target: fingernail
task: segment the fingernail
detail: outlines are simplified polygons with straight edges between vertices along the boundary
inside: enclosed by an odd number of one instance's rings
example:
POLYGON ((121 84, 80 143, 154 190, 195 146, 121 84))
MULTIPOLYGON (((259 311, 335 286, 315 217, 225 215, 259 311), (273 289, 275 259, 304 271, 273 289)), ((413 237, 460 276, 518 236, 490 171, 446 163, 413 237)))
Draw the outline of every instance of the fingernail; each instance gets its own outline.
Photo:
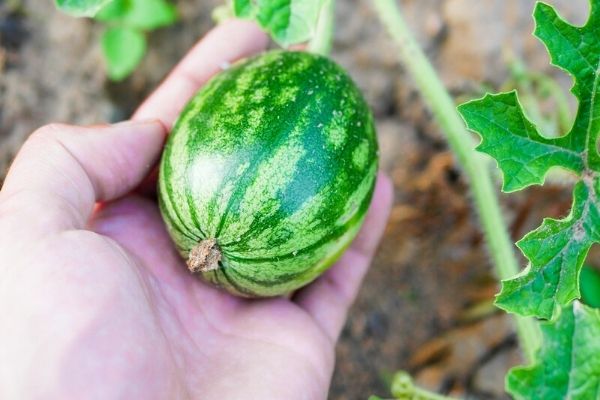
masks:
POLYGON ((151 119, 128 120, 116 123, 111 126, 122 129, 134 129, 138 130, 141 134, 148 133, 155 134, 159 131, 164 137, 168 132, 168 130, 162 122, 161 120, 155 118, 151 119))
POLYGON ((119 122, 112 124, 113 127, 135 127, 147 125, 163 125, 161 121, 158 119, 154 118, 152 119, 131 120, 127 120, 119 122))

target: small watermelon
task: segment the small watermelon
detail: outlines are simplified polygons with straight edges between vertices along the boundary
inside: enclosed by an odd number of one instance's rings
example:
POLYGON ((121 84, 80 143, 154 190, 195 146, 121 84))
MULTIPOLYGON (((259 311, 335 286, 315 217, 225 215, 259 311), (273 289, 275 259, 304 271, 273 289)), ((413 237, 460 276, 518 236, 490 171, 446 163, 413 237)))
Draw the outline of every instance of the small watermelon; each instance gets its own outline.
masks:
POLYGON ((263 297, 285 294, 311 282, 337 259, 356 235, 366 214, 373 192, 378 162, 378 148, 372 115, 359 90, 343 69, 327 58, 306 52, 272 51, 237 63, 211 79, 185 107, 168 139, 160 165, 159 188, 159 205, 169 232, 190 270, 206 280, 237 295, 249 297, 263 297))

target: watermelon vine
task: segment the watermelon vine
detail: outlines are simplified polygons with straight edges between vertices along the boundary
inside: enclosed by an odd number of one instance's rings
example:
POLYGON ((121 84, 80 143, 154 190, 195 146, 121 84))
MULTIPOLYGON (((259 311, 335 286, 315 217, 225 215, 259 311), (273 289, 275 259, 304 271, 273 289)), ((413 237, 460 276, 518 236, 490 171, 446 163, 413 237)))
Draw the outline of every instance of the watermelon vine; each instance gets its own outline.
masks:
POLYGON ((542 3, 538 4, 534 13, 536 24, 535 35, 546 45, 554 64, 572 75, 576 82, 571 90, 579 101, 577 116, 570 132, 556 139, 543 136, 527 118, 519 102, 517 92, 492 95, 464 104, 459 109, 470 129, 480 134, 483 140, 477 149, 496 158, 504 177, 503 191, 516 191, 535 184, 542 184, 550 167, 561 167, 574 173, 579 178, 574 190, 574 199, 571 215, 561 220, 546 219, 538 229, 525 236, 518 245, 530 262, 528 269, 520 276, 503 282, 503 288, 496 303, 507 311, 549 319, 554 317, 559 309, 579 297, 578 275, 586 255, 592 244, 600 240, 599 222, 598 177, 600 170, 600 157, 596 148, 600 124, 600 110, 594 101, 598 88, 600 53, 599 33, 600 3, 593 1, 590 18, 584 27, 578 28, 570 25, 560 18, 552 7, 542 3))
MULTIPOLYGON (((446 137, 450 146, 467 176, 473 195, 475 203, 497 275, 502 280, 517 273, 518 266, 490 175, 484 172, 487 166, 483 159, 473 152, 474 143, 456 111, 452 99, 408 28, 399 8, 394 0, 376 0, 374 4, 380 18, 399 48, 401 60, 411 73, 426 102, 432 110, 446 137)), ((531 360, 540 343, 539 330, 532 319, 516 317, 518 336, 526 357, 531 360)))
POLYGON ((576 81, 573 91, 580 103, 576 119, 570 134, 554 139, 543 137, 525 116, 514 92, 487 96, 458 108, 469 128, 479 133, 484 138, 478 149, 495 157, 505 176, 503 190, 511 192, 542 181, 550 167, 561 166, 577 173, 580 179, 574 190, 574 204, 570 215, 562 220, 546 219, 539 229, 527 235, 518 245, 531 262, 524 272, 507 277, 513 266, 511 252, 507 250, 508 265, 497 257, 493 242, 500 243, 505 250, 505 228, 500 217, 497 225, 485 224, 492 214, 500 215, 495 198, 486 204, 482 199, 481 187, 487 187, 487 176, 469 168, 470 163, 476 162, 465 148, 471 139, 461 134, 463 129, 451 109, 448 95, 407 28, 394 0, 377 0, 375 4, 380 17, 400 47, 402 60, 407 66, 448 137, 450 144, 468 175, 499 276, 503 278, 503 287, 497 302, 499 306, 517 314, 520 342, 529 358, 530 366, 513 368, 507 379, 507 390, 517 399, 586 399, 597 398, 600 381, 600 358, 596 357, 600 324, 600 312, 575 300, 579 295, 578 274, 591 244, 598 241, 598 160, 597 143, 600 119, 595 101, 600 61, 599 30, 600 0, 591 0, 591 15, 586 25, 580 28, 569 25, 558 16, 552 7, 538 2, 535 13, 536 34, 546 45, 555 64, 573 75, 576 81), (543 343, 539 349, 536 329, 525 316, 551 319, 542 324, 543 343))
POLYGON ((530 263, 521 273, 502 282, 502 289, 495 302, 498 306, 512 313, 550 320, 542 325, 544 343, 529 367, 514 368, 508 375, 507 389, 517 399, 543 398, 548 399, 593 399, 599 397, 600 375, 599 338, 600 332, 600 312, 577 301, 580 297, 580 273, 590 247, 600 241, 600 158, 597 145, 600 132, 600 108, 597 102, 600 77, 600 0, 590 0, 590 15, 586 24, 580 27, 573 26, 560 17, 553 7, 543 3, 537 3, 534 13, 536 27, 534 33, 547 48, 553 64, 570 74, 574 80, 572 91, 579 103, 575 120, 570 131, 559 137, 546 137, 527 117, 520 103, 516 92, 489 94, 483 98, 460 105, 459 110, 469 128, 480 135, 482 140, 477 149, 494 157, 503 174, 503 190, 510 193, 532 185, 543 184, 550 168, 558 167, 568 170, 576 176, 571 213, 563 219, 545 219, 540 227, 526 235, 517 244, 530 263))

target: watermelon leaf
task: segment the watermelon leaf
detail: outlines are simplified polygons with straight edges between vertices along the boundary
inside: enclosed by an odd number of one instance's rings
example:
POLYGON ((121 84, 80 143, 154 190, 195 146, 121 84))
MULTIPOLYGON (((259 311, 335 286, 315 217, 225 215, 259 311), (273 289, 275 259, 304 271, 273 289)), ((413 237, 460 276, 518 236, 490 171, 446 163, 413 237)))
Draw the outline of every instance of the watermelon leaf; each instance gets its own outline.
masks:
POLYGON ((136 67, 144 56, 146 49, 146 40, 143 33, 133 28, 128 28, 114 27, 105 31, 102 37, 102 48, 107 64, 107 73, 110 78, 114 80, 121 80, 128 76, 136 67))
POLYGON ((582 154, 571 148, 572 144, 564 138, 546 138, 541 135, 536 127, 525 115, 518 98, 517 93, 513 91, 494 95, 488 94, 481 99, 469 102, 460 106, 459 110, 467 123, 470 130, 481 133, 482 141, 477 148, 478 151, 486 153, 496 159, 503 174, 503 192, 514 192, 534 184, 542 184, 546 174, 551 167, 559 166, 580 174, 584 168, 582 154))
POLYGON ((165 0, 115 0, 109 4, 98 13, 95 18, 101 21, 115 23, 125 26, 142 30, 151 30, 169 25, 177 20, 177 11, 174 5, 165 0))
POLYGON ((530 263, 527 269, 519 276, 503 282, 503 288, 495 303, 503 309, 516 310, 523 315, 534 315, 549 319, 554 314, 556 306, 569 304, 572 300, 580 297, 578 282, 578 276, 589 249, 594 242, 600 241, 600 216, 599 203, 595 201, 598 185, 596 181, 591 190, 584 182, 579 182, 574 189, 574 203, 569 216, 561 220, 545 219, 541 226, 521 239, 517 244, 530 263))
POLYGON ((55 0, 56 7, 61 10, 71 15, 79 17, 91 17, 95 15, 98 11, 108 4, 114 0, 55 0))
POLYGON ((516 399, 535 399, 556 400, 568 398, 573 400, 580 399, 598 399, 600 380, 600 340, 600 310, 590 308, 576 301, 558 313, 558 319, 553 323, 545 323, 540 326, 544 337, 544 343, 538 352, 534 361, 530 366, 512 368, 507 377, 507 390, 516 399))
POLYGON ((133 4, 133 0, 113 0, 99 11, 94 17, 97 21, 113 21, 121 19, 129 12, 131 11, 133 4))
POLYGON ((316 30, 319 15, 323 6, 324 0, 233 0, 233 10, 236 17, 255 20, 277 43, 284 47, 304 42, 312 38, 316 30))
POLYGON ((256 14, 257 6, 250 0, 233 0, 233 7, 234 13, 237 17, 242 18, 254 18, 256 14))
POLYGON ((547 48, 553 64, 569 73, 575 80, 571 90, 579 102, 577 115, 570 132, 559 138, 546 138, 526 116, 514 92, 486 96, 459 106, 459 110, 469 129, 481 135, 482 141, 477 149, 494 157, 504 177, 503 190, 509 192, 519 190, 534 184, 542 184, 547 173, 553 167, 564 168, 574 173, 579 178, 574 190, 572 212, 562 220, 546 219, 539 228, 525 236, 517 245, 529 261, 528 267, 516 277, 503 281, 502 289, 497 298, 497 305, 510 312, 547 319, 555 317, 559 309, 580 297, 579 274, 591 244, 600 242, 600 232, 596 229, 600 224, 600 156, 596 147, 600 130, 600 106, 596 101, 600 85, 600 40, 600 0, 592 0, 590 17, 583 27, 572 26, 559 17, 553 7, 543 3, 537 3, 534 13, 536 28, 534 33, 547 48))

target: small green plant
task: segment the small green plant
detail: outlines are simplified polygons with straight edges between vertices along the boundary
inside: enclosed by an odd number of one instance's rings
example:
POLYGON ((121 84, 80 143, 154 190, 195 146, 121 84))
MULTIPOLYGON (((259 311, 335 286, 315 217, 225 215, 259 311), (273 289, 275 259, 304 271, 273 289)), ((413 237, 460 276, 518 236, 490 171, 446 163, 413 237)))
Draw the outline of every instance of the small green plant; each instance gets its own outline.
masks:
MULTIPOLYGON (((170 25, 177 20, 177 9, 167 0, 55 0, 58 8, 71 15, 79 17, 92 17, 106 25, 101 41, 109 78, 118 81, 124 79, 132 73, 144 56, 147 47, 145 32, 170 25)), ((327 55, 331 46, 332 22, 334 0, 286 0, 280 1, 232 0, 214 10, 213 17, 218 20, 231 16, 256 21, 280 45, 285 48, 292 45, 309 41, 310 50, 327 55)))
POLYGON ((165 0, 57 0, 57 7, 76 16, 90 16, 106 25, 101 40, 101 45, 107 68, 107 74, 110 79, 117 81, 124 79, 132 73, 143 58, 147 46, 145 32, 169 25, 177 20, 177 12, 175 6, 165 0))

